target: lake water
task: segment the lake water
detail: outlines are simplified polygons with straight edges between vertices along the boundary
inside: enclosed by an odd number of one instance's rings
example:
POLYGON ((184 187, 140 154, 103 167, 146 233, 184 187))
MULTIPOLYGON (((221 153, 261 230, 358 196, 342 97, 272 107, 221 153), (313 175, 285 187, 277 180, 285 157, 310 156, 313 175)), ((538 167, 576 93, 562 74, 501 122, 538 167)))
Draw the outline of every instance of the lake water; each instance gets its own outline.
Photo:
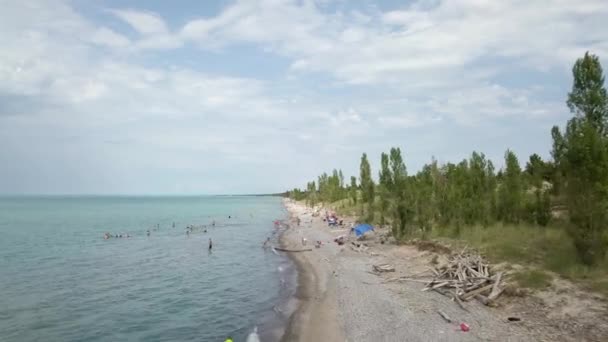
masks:
POLYGON ((294 273, 289 260, 260 247, 267 237, 277 238, 273 220, 287 217, 279 197, 32 197, 0 198, 0 341, 223 341, 229 334, 237 341, 244 340, 254 326, 258 326, 263 340, 272 340, 286 318, 286 301, 294 292, 294 273), (132 236, 104 240, 104 232, 132 236), (188 236, 185 231, 188 225, 196 226, 188 236), (213 239, 213 251, 208 251, 208 239, 213 239))

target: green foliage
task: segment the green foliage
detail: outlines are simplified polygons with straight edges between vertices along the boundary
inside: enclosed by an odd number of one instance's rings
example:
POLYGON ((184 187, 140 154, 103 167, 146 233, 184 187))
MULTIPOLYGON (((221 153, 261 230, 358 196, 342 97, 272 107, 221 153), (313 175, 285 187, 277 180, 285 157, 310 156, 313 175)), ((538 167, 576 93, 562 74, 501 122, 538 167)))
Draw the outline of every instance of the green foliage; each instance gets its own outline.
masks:
POLYGON ((520 286, 535 289, 541 289, 550 286, 552 279, 550 275, 542 271, 538 270, 526 270, 515 273, 514 278, 520 286))
POLYGON ((583 58, 577 60, 573 68, 573 85, 572 90, 568 95, 567 105, 577 118, 584 118, 592 127, 596 131, 601 135, 605 137, 608 117, 608 97, 606 88, 604 88, 604 79, 602 67, 597 56, 589 54, 587 51, 583 58))
POLYGON ((536 203, 535 214, 535 222, 541 226, 546 226, 549 222, 551 218, 551 206, 550 195, 548 191, 544 191, 541 189, 537 189, 535 192, 536 203))
POLYGON ((379 173, 378 195, 379 203, 380 224, 383 225, 385 224, 385 218, 388 210, 389 204, 389 189, 391 188, 392 178, 391 172, 389 166, 389 156, 385 153, 381 153, 381 169, 379 173))
POLYGON ((408 190, 408 178, 405 164, 401 155, 401 150, 398 148, 391 148, 389 155, 389 170, 386 175, 386 181, 389 186, 389 195, 394 204, 394 208, 392 214, 392 228, 394 236, 398 238, 409 236, 411 232, 408 225, 411 223, 413 214, 412 208, 413 204, 412 198, 414 194, 408 190))
POLYGON ((375 186, 372 178, 371 177, 371 168, 366 154, 364 152, 361 158, 360 169, 360 181, 362 196, 363 203, 368 205, 368 214, 372 212, 371 208, 374 202, 375 186))
POLYGON ((521 169, 517 158, 513 152, 509 150, 505 154, 505 163, 506 167, 503 175, 503 179, 499 189, 498 213, 500 218, 507 223, 518 223, 522 217, 523 199, 523 189, 522 184, 521 169))
POLYGON ((355 176, 351 176, 351 180, 349 192, 350 197, 355 205, 357 204, 358 200, 358 188, 356 178, 355 176))
POLYGON ((294 188, 294 189, 288 192, 289 199, 290 198, 294 200, 299 201, 306 199, 307 195, 306 192, 304 192, 297 188, 294 188))
POLYGON ((574 82, 572 90, 568 95, 568 106, 575 116, 568 121, 564 135, 556 126, 552 129, 553 143, 553 154, 564 180, 566 200, 571 224, 568 231, 573 238, 580 257, 583 262, 590 265, 596 263, 604 258, 608 244, 605 237, 608 224, 608 141, 606 134, 606 123, 608 116, 608 96, 603 85, 604 79, 598 57, 587 54, 577 61, 573 69, 574 82))

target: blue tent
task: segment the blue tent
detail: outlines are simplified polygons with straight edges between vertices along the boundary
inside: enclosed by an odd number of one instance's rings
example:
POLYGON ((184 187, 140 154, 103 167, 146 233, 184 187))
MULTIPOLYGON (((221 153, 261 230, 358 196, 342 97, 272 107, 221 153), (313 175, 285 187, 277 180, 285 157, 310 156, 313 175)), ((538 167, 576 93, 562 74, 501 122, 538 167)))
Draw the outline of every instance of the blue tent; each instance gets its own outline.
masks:
POLYGON ((356 226, 352 229, 354 230, 357 237, 358 237, 369 231, 375 229, 369 224, 360 224, 356 226))

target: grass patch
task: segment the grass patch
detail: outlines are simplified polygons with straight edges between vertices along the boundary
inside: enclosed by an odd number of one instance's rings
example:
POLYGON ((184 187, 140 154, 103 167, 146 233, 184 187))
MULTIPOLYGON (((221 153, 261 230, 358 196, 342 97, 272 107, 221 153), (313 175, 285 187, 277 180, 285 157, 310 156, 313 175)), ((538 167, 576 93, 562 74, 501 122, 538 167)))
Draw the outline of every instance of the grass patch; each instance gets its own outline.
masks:
POLYGON ((549 274, 539 270, 528 270, 519 272, 514 275, 514 280, 520 285, 518 286, 534 289, 542 289, 547 287, 551 284, 552 278, 549 274))
POLYGON ((603 279, 605 280, 601 280, 591 281, 589 284, 589 289, 593 291, 601 294, 608 298, 608 279, 603 279))
POLYGON ((497 263, 506 261, 510 263, 534 266, 538 271, 522 272, 518 281, 523 286, 534 288, 544 287, 551 277, 542 270, 554 272, 565 278, 573 281, 592 291, 608 296, 608 258, 601 264, 591 267, 582 264, 578 256, 572 240, 563 227, 556 224, 550 227, 540 227, 526 224, 512 225, 495 224, 487 227, 480 226, 462 227, 458 229, 451 227, 434 229, 431 233, 431 238, 447 240, 458 247, 466 245, 479 250, 492 262, 497 263))

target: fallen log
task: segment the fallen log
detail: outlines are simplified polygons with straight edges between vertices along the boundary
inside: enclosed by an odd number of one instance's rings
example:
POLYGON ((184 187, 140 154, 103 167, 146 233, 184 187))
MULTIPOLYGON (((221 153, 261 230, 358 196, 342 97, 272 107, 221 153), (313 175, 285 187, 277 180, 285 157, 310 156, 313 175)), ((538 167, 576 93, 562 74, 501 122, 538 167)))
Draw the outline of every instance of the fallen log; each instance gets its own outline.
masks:
POLYGON ((488 297, 490 300, 494 300, 495 299, 502 293, 503 289, 499 288, 500 281, 502 276, 502 272, 498 272, 490 294, 488 297))
POLYGON ((437 311, 437 312, 447 323, 451 323, 453 322, 452 320, 447 314, 440 310, 437 311))
POLYGON ((491 289, 493 286, 493 284, 491 284, 480 288, 463 294, 460 299, 466 301, 474 297, 475 295, 482 294, 487 291, 491 290, 491 289))
POLYGON ((405 277, 398 277, 394 278, 390 278, 384 281, 383 283, 398 282, 413 282, 424 283, 428 283, 428 280, 414 279, 409 278, 405 277))
POLYGON ((482 303, 487 306, 489 306, 493 303, 492 302, 489 298, 484 296, 480 294, 476 295, 473 297, 478 300, 482 303))
POLYGON ((393 265, 387 264, 384 264, 380 265, 373 265, 373 271, 378 272, 395 272, 395 268, 393 265))
POLYGON ((273 248, 277 251, 286 252, 306 252, 314 250, 312 248, 304 249, 289 249, 283 248, 275 247, 273 248))

